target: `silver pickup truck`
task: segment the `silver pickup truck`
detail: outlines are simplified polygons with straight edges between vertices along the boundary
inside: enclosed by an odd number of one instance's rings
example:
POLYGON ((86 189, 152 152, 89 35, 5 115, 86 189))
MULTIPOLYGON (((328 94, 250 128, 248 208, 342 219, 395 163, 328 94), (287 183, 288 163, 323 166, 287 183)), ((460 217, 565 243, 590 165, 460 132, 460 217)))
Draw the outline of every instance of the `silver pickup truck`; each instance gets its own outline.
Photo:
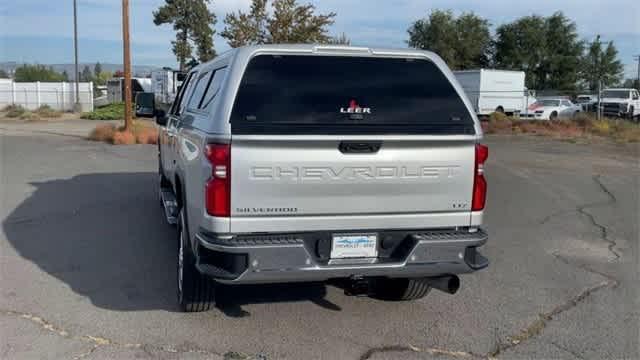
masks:
POLYGON ((159 146, 160 199, 168 221, 178 226, 179 250, 177 272, 180 306, 186 311, 203 311, 212 308, 220 284, 247 284, 334 280, 344 285, 346 293, 365 294, 393 300, 421 299, 432 287, 453 294, 460 287, 457 275, 485 268, 489 262, 478 250, 488 239, 481 227, 487 187, 483 172, 489 149, 480 143, 483 132, 471 106, 447 65, 436 55, 426 51, 314 45, 267 45, 233 49, 191 70, 167 114, 159 109, 154 114, 161 128, 159 146))

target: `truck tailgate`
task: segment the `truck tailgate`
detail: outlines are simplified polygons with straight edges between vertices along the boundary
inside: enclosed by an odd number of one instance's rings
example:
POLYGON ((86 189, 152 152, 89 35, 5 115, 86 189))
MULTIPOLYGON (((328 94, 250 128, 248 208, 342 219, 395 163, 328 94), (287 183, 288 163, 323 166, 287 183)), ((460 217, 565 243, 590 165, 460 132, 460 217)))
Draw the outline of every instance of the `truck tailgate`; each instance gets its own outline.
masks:
POLYGON ((373 229, 392 226, 398 228, 424 228, 433 223, 439 226, 468 226, 470 222, 475 150, 473 141, 383 140, 359 141, 355 143, 379 144, 377 151, 359 152, 341 151, 340 146, 350 142, 335 136, 322 137, 286 136, 259 138, 248 136, 233 136, 231 157, 231 232, 244 232, 298 231, 344 229, 373 229))

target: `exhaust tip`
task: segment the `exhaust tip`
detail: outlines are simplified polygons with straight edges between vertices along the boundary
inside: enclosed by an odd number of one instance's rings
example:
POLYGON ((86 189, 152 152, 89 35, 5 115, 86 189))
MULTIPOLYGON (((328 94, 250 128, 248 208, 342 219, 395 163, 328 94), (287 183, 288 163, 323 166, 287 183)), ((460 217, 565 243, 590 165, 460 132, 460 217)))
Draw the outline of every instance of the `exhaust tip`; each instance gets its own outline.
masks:
POLYGON ((457 276, 454 275, 450 277, 448 283, 448 293, 453 294, 454 294, 459 290, 460 286, 460 280, 458 276, 457 276))
POLYGON ((454 275, 446 275, 448 276, 443 276, 428 278, 427 281, 430 286, 441 291, 445 292, 449 294, 455 294, 459 290, 460 284, 460 280, 458 276, 454 275))

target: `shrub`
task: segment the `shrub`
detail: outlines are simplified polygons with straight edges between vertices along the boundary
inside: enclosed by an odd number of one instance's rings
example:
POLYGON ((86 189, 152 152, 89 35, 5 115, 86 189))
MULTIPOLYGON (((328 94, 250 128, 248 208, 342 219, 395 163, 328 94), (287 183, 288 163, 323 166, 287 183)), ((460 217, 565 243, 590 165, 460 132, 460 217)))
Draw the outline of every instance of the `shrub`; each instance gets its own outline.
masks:
POLYGON ((579 126, 586 128, 590 126, 594 119, 593 116, 583 112, 579 112, 572 120, 579 126))
POLYGON ((103 125, 99 125, 94 129, 93 129, 89 135, 89 139, 95 141, 108 142, 112 142, 116 129, 115 125, 111 124, 107 124, 103 125))
POLYGON ((136 138, 134 134, 132 132, 128 131, 116 131, 113 136, 112 143, 115 145, 131 145, 136 143, 136 138))
POLYGON ((489 115, 489 121, 492 122, 503 122, 507 121, 511 122, 512 120, 512 118, 503 113, 499 112, 494 112, 489 115))
POLYGON ((55 110, 48 105, 44 105, 40 106, 35 112, 41 117, 48 118, 55 118, 60 117, 62 116, 62 112, 57 110, 55 110))
POLYGON ((500 118, 500 120, 490 120, 489 122, 488 129, 488 133, 510 133, 513 129, 514 122, 509 118, 508 117, 504 118, 500 118))
POLYGON ((522 133, 530 133, 534 134, 539 133, 540 130, 538 125, 531 121, 520 121, 515 124, 519 128, 522 133))
POLYGON ((125 131, 123 126, 117 127, 113 124, 99 125, 90 132, 88 139, 96 141, 100 141, 110 143, 116 145, 147 144, 157 144, 158 136, 158 129, 152 124, 145 122, 134 122, 132 129, 129 131, 125 131))
POLYGON ((136 142, 139 144, 157 144, 158 142, 158 132, 157 128, 147 127, 144 128, 136 132, 136 142))
POLYGON ((30 120, 28 121, 40 120, 40 116, 37 113, 26 110, 18 117, 22 120, 30 120))
POLYGON ((124 103, 114 103, 102 107, 96 108, 94 111, 81 114, 81 119, 96 120, 117 120, 124 119, 124 103))
POLYGON ((581 113, 571 119, 567 119, 548 121, 515 120, 505 117, 501 114, 493 114, 488 123, 483 123, 483 130, 488 134, 531 134, 549 136, 569 141, 575 141, 579 139, 590 139, 594 135, 609 138, 619 142, 640 142, 640 125, 621 119, 602 118, 598 120, 591 114, 581 113))
POLYGON ((596 120, 591 122, 590 127, 592 132, 598 135, 605 136, 611 135, 610 134, 613 129, 609 121, 603 120, 596 120))
POLYGON ((12 118, 16 118, 20 117, 26 112, 25 108, 19 105, 8 105, 3 109, 6 113, 6 117, 12 118))

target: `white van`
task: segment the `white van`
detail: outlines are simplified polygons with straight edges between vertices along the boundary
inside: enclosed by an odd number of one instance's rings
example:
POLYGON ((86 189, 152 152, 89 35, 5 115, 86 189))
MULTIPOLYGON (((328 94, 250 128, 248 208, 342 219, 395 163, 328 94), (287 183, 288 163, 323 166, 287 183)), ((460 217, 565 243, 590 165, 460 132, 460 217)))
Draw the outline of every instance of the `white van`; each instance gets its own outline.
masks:
POLYGON ((529 93, 525 86, 525 73, 522 71, 515 71, 484 69, 472 70, 455 71, 454 73, 459 83, 463 87, 475 110, 478 115, 488 115, 494 112, 499 112, 513 115, 527 112, 528 107, 536 101, 529 93))

